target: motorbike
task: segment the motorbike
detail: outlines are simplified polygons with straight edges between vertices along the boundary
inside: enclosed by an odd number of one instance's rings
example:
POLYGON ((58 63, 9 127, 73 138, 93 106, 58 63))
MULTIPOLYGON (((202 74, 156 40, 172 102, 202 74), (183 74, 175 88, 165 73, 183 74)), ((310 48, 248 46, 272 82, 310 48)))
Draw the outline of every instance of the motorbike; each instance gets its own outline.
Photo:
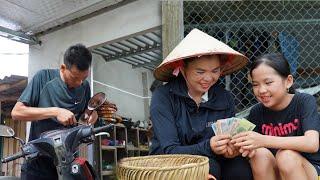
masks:
MULTIPOLYGON (((14 130, 11 128, 0 124, 0 136, 17 139, 21 145, 21 150, 17 153, 4 158, 0 162, 6 163, 22 157, 24 157, 26 161, 31 161, 40 156, 47 156, 52 158, 56 167, 59 180, 89 180, 98 179, 95 174, 90 164, 85 159, 76 157, 80 145, 85 144, 92 143, 97 135, 109 135, 106 131, 113 128, 114 124, 109 124, 98 127, 94 127, 79 121, 78 125, 70 128, 59 129, 45 132, 41 134, 39 138, 26 143, 21 139, 14 136, 14 130)), ((86 116, 101 105, 106 99, 104 93, 98 93, 90 99, 86 113, 82 118, 86 116)))

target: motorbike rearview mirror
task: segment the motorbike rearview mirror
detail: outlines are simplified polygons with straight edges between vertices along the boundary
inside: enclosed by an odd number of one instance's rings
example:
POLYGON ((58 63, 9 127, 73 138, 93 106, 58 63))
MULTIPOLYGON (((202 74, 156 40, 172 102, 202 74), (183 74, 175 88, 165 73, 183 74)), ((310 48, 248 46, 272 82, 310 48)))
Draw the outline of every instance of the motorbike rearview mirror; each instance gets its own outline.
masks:
POLYGON ((89 115, 90 116, 92 112, 92 111, 96 109, 102 105, 106 100, 106 96, 105 93, 101 92, 96 93, 93 97, 92 96, 88 103, 87 108, 84 113, 80 116, 78 123, 81 124, 86 124, 86 122, 85 122, 89 115))
POLYGON ((15 132, 14 131, 12 128, 4 125, 0 125, 0 136, 5 137, 14 137, 15 132))
POLYGON ((91 111, 96 109, 102 105, 106 100, 106 95, 104 94, 106 93, 100 92, 98 93, 97 93, 89 100, 87 108, 91 111))

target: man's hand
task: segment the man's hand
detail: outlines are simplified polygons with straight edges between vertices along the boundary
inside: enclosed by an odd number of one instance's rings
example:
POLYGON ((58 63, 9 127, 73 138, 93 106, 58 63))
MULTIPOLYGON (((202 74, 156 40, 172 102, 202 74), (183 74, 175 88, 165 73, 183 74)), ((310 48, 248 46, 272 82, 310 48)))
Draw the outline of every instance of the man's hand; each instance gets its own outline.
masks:
POLYGON ((87 123, 90 125, 95 124, 98 118, 97 110, 96 112, 94 109, 88 118, 87 123))
POLYGON ((230 135, 224 134, 220 135, 218 135, 211 137, 210 142, 210 146, 212 150, 215 154, 225 154, 227 150, 227 146, 231 138, 230 135))
POLYGON ((70 111, 66 109, 61 108, 57 108, 57 113, 56 117, 59 122, 65 126, 70 125, 76 124, 76 122, 75 115, 70 111))

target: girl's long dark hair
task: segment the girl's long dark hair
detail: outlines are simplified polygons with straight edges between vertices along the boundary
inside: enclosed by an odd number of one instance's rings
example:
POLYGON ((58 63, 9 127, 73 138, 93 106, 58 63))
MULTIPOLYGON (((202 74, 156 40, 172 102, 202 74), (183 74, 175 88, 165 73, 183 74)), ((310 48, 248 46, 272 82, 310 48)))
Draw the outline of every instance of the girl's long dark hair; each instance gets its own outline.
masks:
MULTIPOLYGON (((259 57, 251 64, 250 71, 250 75, 252 78, 252 71, 260 65, 263 64, 265 64, 274 69, 281 77, 286 78, 290 75, 291 75, 290 68, 290 66, 288 62, 282 54, 276 53, 269 53, 271 54, 266 54, 259 57)), ((292 94, 296 93, 295 92, 295 90, 293 86, 292 85, 289 89, 289 93, 292 94)))

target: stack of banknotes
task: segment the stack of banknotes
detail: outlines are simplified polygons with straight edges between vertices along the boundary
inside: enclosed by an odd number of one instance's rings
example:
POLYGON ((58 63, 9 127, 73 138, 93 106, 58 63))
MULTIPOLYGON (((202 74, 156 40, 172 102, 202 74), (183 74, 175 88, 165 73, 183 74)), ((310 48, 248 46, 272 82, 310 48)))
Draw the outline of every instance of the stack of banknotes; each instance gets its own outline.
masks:
POLYGON ((218 120, 214 123, 211 125, 215 135, 225 134, 229 134, 232 136, 233 136, 241 132, 252 131, 255 127, 256 125, 247 120, 243 118, 239 118, 231 117, 233 118, 222 119, 218 120))

